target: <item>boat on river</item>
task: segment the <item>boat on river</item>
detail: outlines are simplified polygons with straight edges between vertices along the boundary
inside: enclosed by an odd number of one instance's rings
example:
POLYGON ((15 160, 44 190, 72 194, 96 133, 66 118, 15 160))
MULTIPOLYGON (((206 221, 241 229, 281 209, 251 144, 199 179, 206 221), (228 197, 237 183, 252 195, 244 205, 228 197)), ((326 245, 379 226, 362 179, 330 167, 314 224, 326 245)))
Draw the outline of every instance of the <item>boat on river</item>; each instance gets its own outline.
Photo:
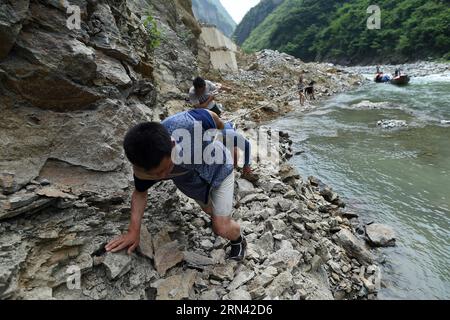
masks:
POLYGON ((390 80, 390 83, 396 85, 405 85, 409 83, 410 81, 410 77, 407 75, 400 75, 395 77, 390 80))

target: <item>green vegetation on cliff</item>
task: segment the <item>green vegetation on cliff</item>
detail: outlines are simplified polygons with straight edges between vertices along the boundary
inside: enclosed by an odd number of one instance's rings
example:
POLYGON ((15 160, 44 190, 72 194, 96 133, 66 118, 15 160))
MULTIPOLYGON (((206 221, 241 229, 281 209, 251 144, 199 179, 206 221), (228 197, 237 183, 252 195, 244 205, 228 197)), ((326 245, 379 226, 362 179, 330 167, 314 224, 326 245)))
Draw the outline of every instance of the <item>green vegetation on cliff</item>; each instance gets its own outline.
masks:
MULTIPOLYGON (((243 44, 244 51, 253 51, 265 48, 276 49, 294 55, 307 61, 318 60, 325 60, 346 63, 385 61, 398 62, 427 58, 450 58, 450 8, 448 0, 379 0, 377 4, 381 10, 381 28, 371 30, 367 28, 367 20, 370 16, 366 9, 372 4, 370 0, 286 0, 257 26, 243 44)), ((243 23, 248 18, 244 17, 243 23)))
POLYGON ((284 1, 282 0, 261 0, 261 2, 250 10, 246 15, 244 20, 241 21, 236 28, 233 37, 237 44, 241 45, 247 38, 251 33, 278 5, 284 1))

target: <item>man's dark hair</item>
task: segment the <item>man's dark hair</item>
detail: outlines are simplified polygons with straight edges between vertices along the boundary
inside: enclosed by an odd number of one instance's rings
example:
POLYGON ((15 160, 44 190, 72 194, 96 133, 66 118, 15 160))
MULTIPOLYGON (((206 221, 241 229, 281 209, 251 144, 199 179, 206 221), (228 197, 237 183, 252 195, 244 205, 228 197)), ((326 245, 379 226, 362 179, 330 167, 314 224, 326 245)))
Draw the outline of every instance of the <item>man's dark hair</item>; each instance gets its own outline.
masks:
POLYGON ((206 83, 204 79, 200 77, 196 77, 193 82, 194 87, 195 89, 199 89, 205 87, 206 85, 206 83))
POLYGON ((127 158, 132 164, 144 169, 149 170, 158 167, 164 157, 171 155, 172 147, 171 137, 165 127, 159 123, 155 122, 147 122, 145 123, 141 123, 129 129, 125 137, 123 145, 127 158))

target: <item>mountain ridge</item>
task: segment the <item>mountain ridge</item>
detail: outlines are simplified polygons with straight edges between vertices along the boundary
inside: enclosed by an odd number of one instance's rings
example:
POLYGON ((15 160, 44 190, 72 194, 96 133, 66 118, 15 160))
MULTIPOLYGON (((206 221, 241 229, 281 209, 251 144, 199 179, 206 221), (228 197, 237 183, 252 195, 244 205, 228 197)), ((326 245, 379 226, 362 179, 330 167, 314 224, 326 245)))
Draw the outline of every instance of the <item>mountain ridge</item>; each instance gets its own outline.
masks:
MULTIPOLYGON (((400 1, 382 0, 378 2, 381 12, 381 29, 367 29, 367 20, 372 15, 366 11, 371 3, 367 0, 352 0, 348 1, 336 0, 285 0, 280 4, 256 26, 242 44, 242 48, 248 52, 256 51, 266 48, 282 51, 307 61, 326 61, 344 64, 354 64, 361 63, 365 64, 386 62, 397 63, 432 58, 450 59, 450 7, 440 0, 427 1, 423 0, 404 0, 400 1)), ((240 24, 248 24, 252 16, 248 14, 240 24)))

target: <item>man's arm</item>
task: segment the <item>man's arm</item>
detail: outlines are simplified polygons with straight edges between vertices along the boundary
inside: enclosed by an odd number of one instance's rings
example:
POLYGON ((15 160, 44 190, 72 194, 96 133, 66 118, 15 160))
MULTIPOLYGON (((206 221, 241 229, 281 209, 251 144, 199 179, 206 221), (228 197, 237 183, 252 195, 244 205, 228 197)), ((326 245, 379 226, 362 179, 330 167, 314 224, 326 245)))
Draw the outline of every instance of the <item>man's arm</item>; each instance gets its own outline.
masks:
POLYGON ((203 103, 199 104, 195 104, 194 107, 197 108, 207 108, 210 102, 211 102, 215 99, 214 95, 211 94, 207 100, 203 103))
POLYGON ((140 231, 142 218, 144 214, 147 203, 148 193, 147 191, 143 192, 140 192, 135 189, 132 195, 131 204, 131 218, 128 230, 128 232, 113 240, 108 243, 105 248, 107 251, 116 252, 128 247, 127 254, 131 254, 136 248, 139 244, 140 240, 140 231))
POLYGON ((216 113, 208 110, 208 111, 212 117, 216 125, 216 128, 220 130, 222 130, 226 127, 225 126, 223 122, 216 113))

